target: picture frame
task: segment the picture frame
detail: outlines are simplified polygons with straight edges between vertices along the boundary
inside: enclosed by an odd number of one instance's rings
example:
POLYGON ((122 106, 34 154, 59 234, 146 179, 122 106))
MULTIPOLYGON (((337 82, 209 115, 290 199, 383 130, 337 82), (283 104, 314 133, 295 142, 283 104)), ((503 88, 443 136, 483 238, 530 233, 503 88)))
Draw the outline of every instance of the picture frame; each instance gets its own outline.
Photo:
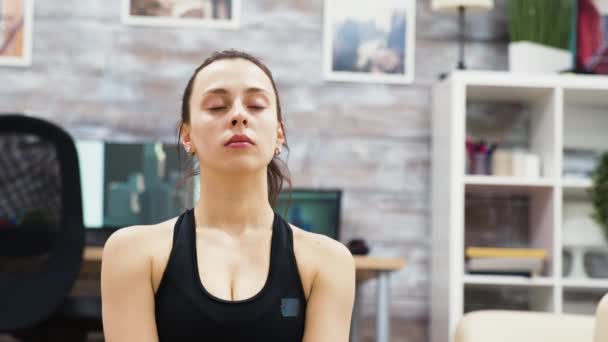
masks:
POLYGON ((34 0, 0 0, 0 66, 29 66, 32 62, 32 43, 33 21, 33 10, 34 0))
POLYGON ((324 0, 323 46, 323 74, 325 80, 357 82, 396 83, 406 84, 412 83, 414 78, 415 30, 415 0, 362 0, 354 2, 347 0, 324 0))
POLYGON ((123 24, 143 26, 188 27, 200 27, 224 29, 237 29, 240 24, 240 14, 241 0, 122 0, 121 20, 123 24))
POLYGON ((605 24, 608 20, 608 3, 603 0, 576 0, 576 13, 574 17, 574 33, 572 39, 574 42, 570 49, 574 56, 574 68, 576 72, 586 74, 608 75, 608 25, 605 24))

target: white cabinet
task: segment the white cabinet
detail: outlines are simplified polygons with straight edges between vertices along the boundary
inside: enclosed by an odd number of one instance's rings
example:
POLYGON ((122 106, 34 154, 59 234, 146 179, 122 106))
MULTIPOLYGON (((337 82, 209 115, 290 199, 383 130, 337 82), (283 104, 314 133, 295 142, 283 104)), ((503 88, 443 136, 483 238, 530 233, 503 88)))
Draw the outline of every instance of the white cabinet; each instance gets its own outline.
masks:
MULTIPOLYGON (((466 311, 483 308, 536 310, 550 312, 591 312, 602 293, 608 292, 608 279, 564 277, 562 254, 564 248, 563 233, 564 209, 572 201, 588 201, 584 190, 591 185, 590 179, 574 179, 563 176, 564 151, 570 149, 608 151, 608 77, 581 75, 534 75, 500 72, 457 71, 434 86, 432 100, 432 186, 431 223, 432 237, 431 288, 431 342, 451 342, 458 321, 466 311), (500 140, 503 145, 523 147, 540 159, 540 176, 533 178, 466 174, 465 138, 470 135, 489 140, 500 140), (546 249, 548 257, 543 273, 536 277, 466 274, 464 253, 466 246, 473 244, 512 247, 523 246, 546 249)), ((607 244, 602 239, 597 245, 607 244)))

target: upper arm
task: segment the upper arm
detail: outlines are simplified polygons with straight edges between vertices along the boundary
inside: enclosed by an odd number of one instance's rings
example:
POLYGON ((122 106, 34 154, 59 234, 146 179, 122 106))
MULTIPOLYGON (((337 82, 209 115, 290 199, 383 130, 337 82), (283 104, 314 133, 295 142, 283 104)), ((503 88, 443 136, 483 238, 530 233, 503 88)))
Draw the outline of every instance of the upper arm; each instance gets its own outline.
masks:
POLYGON ((321 263, 312 284, 312 289, 307 304, 306 323, 303 342, 347 342, 349 338, 350 325, 355 295, 355 271, 354 258, 348 249, 341 243, 328 238, 320 243, 319 249, 321 250, 319 254, 321 263))
POLYGON ((104 335, 105 340, 109 342, 134 341, 158 341, 154 311, 154 293, 151 280, 151 260, 142 249, 143 243, 141 228, 137 227, 120 229, 112 235, 105 244, 102 260, 101 280, 102 312, 104 335))

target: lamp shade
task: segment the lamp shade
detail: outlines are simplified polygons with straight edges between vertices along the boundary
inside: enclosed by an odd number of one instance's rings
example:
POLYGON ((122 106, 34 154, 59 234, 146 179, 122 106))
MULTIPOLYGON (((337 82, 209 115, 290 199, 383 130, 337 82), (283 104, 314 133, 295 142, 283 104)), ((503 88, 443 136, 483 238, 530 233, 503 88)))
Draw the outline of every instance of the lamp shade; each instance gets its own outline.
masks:
POLYGON ((464 7, 468 10, 488 10, 493 8, 494 4, 494 0, 431 0, 431 9, 434 11, 452 11, 457 10, 460 6, 464 7))

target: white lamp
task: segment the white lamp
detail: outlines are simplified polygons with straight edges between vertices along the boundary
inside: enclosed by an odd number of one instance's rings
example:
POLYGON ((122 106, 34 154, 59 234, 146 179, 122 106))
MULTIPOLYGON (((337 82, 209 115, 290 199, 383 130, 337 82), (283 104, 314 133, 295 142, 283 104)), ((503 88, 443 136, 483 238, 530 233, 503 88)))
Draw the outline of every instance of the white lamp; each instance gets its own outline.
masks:
POLYGON ((494 0, 431 0, 431 8, 433 11, 444 12, 449 12, 457 10, 459 14, 459 61, 457 65, 457 69, 466 69, 464 62, 464 36, 465 14, 465 10, 472 10, 476 11, 483 10, 489 10, 493 8, 494 4, 494 0))

